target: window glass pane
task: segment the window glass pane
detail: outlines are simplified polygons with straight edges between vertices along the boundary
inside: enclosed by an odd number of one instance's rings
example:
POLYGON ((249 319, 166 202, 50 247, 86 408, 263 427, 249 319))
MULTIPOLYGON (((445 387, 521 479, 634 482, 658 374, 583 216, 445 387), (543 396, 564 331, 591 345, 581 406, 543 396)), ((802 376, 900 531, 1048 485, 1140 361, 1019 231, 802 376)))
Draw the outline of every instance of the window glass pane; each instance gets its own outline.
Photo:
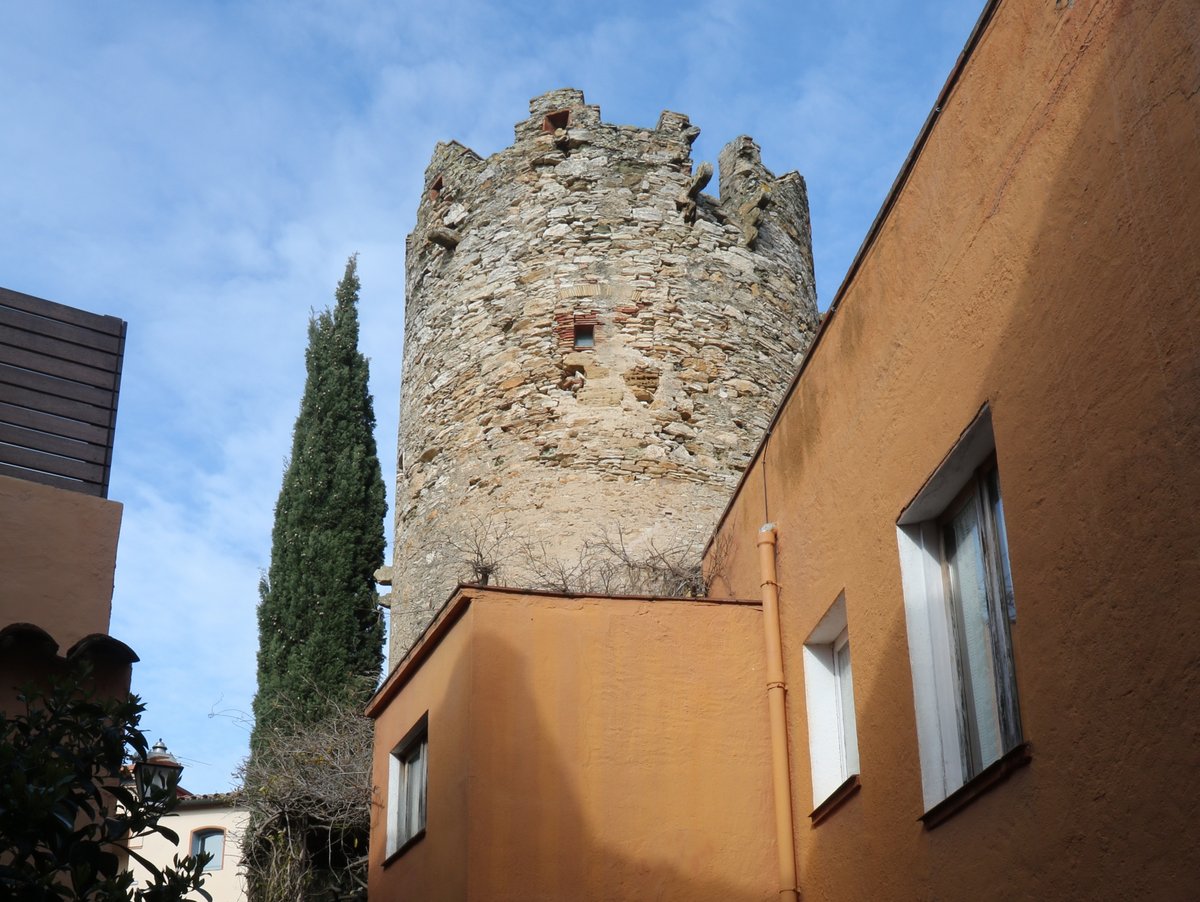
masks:
POLYGON ((1000 492, 997 470, 993 469, 982 479, 990 517, 987 527, 989 564, 991 568, 992 606, 993 615, 992 636, 999 676, 997 684, 1005 751, 1021 743, 1022 735, 1009 624, 1015 622, 1016 612, 1008 550, 1003 504, 1000 492))
POLYGON ((404 767, 403 814, 403 838, 407 840, 423 829, 425 820, 425 765, 427 746, 426 741, 421 741, 410 750, 406 758, 404 767))
POLYGON ((428 748, 426 742, 421 742, 418 774, 419 784, 417 811, 417 830, 424 829, 427 791, 427 768, 428 748))
POLYGON ((405 814, 404 835, 407 839, 416 833, 416 820, 419 801, 419 789, 415 769, 415 762, 410 758, 405 767, 405 791, 404 808, 405 814))
POLYGON ((213 856, 213 860, 210 864, 210 869, 215 869, 219 868, 222 860, 223 854, 224 834, 220 832, 214 832, 207 840, 205 844, 205 851, 211 852, 213 856))
POLYGON ((971 774, 977 773, 1002 754, 993 654, 990 639, 988 619, 987 579, 978 504, 973 496, 951 520, 945 534, 948 576, 958 639, 959 664, 961 673, 971 774))
POLYGON ((1016 622, 1016 611, 1006 534, 1003 505, 998 482, 998 471, 993 469, 986 479, 987 490, 999 552, 998 566, 1002 590, 1004 607, 1010 621, 1016 622))
POLYGON ((859 763, 849 640, 847 639, 835 647, 835 666, 838 696, 838 714, 840 735, 842 750, 843 779, 859 772, 859 763))
POLYGON ((205 866, 204 871, 219 870, 222 866, 224 835, 222 830, 206 830, 193 834, 192 847, 192 854, 197 855, 207 852, 212 854, 212 860, 205 866))

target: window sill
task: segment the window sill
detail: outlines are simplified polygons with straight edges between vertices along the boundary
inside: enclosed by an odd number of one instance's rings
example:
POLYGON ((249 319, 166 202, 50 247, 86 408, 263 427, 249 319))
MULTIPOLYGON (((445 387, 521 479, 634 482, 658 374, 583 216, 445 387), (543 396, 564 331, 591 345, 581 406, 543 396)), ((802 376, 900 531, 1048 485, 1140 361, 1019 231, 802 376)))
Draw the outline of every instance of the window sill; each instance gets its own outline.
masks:
POLYGON ((424 827, 416 833, 402 844, 399 848, 384 859, 382 866, 385 868, 401 857, 411 848, 424 838, 426 832, 424 827))
POLYGON ((962 786, 924 813, 919 819, 923 823, 926 830, 932 830, 972 803, 977 798, 985 794, 1008 779, 1011 774, 1028 764, 1031 759, 1031 746, 1029 742, 1023 742, 1006 753, 962 786))
POLYGON ((848 778, 819 805, 810 813, 813 828, 830 815, 858 791, 861 785, 859 774, 853 774, 848 778))

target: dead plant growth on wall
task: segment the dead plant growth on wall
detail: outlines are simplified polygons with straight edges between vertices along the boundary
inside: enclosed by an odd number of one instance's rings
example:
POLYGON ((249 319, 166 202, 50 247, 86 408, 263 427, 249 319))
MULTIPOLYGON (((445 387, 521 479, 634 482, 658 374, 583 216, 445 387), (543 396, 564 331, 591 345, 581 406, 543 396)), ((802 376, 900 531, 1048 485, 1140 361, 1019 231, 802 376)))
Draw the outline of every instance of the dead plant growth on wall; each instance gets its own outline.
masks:
POLYGON ((506 518, 474 518, 462 533, 446 540, 446 544, 459 559, 464 583, 537 589, 572 594, 641 595, 669 597, 700 597, 708 594, 714 582, 723 575, 726 554, 719 542, 710 555, 709 571, 705 572, 702 565, 705 535, 699 532, 664 533, 635 543, 620 525, 607 527, 585 542, 574 556, 565 556, 549 542, 519 538, 506 518))

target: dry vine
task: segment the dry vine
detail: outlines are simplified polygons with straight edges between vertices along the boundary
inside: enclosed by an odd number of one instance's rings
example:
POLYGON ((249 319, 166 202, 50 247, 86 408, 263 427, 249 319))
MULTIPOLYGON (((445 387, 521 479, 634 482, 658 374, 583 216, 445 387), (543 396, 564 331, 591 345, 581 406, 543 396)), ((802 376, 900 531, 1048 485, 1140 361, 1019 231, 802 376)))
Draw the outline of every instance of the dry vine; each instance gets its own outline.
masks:
POLYGON ((631 545, 619 524, 615 529, 605 531, 600 538, 585 546, 606 576, 606 591, 618 591, 630 594, 693 597, 705 594, 707 587, 703 576, 700 543, 694 538, 677 536, 665 541, 655 536, 636 547, 631 545))
POLYGON ((715 546, 709 557, 709 573, 702 569, 703 542, 701 534, 659 534, 634 542, 620 526, 609 527, 585 542, 574 555, 567 556, 550 542, 517 538, 508 520, 474 517, 459 535, 445 542, 457 554, 464 571, 464 580, 480 585, 503 585, 573 594, 586 593, 650 595, 669 597, 694 597, 705 595, 724 570, 724 554, 715 546))
POLYGON ((460 533, 447 539, 446 543, 458 556, 470 575, 467 581, 478 585, 501 584, 507 556, 505 549, 512 534, 511 523, 505 518, 487 518, 472 516, 460 533))
POLYGON ((314 726, 297 723, 284 708, 277 727, 259 738, 256 753, 241 766, 242 797, 251 814, 243 851, 251 898, 257 902, 327 902, 366 899, 366 868, 370 822, 372 722, 361 714, 361 693, 348 693, 346 698, 327 700, 328 715, 314 726))

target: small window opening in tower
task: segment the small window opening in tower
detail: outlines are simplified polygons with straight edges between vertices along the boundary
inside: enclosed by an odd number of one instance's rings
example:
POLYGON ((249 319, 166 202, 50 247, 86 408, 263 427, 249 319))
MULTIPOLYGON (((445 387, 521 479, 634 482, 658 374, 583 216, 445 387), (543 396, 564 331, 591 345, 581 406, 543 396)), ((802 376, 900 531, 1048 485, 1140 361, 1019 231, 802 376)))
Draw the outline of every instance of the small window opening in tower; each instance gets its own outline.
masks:
POLYGON ((570 110, 560 110, 546 115, 543 122, 543 132, 552 133, 559 129, 565 129, 569 126, 570 110))
POLYGON ((595 327, 591 324, 586 324, 576 323, 574 326, 574 349, 595 348, 595 327))
POLYGON ((443 179, 439 174, 429 188, 428 196, 430 201, 433 202, 437 201, 443 189, 443 179))

